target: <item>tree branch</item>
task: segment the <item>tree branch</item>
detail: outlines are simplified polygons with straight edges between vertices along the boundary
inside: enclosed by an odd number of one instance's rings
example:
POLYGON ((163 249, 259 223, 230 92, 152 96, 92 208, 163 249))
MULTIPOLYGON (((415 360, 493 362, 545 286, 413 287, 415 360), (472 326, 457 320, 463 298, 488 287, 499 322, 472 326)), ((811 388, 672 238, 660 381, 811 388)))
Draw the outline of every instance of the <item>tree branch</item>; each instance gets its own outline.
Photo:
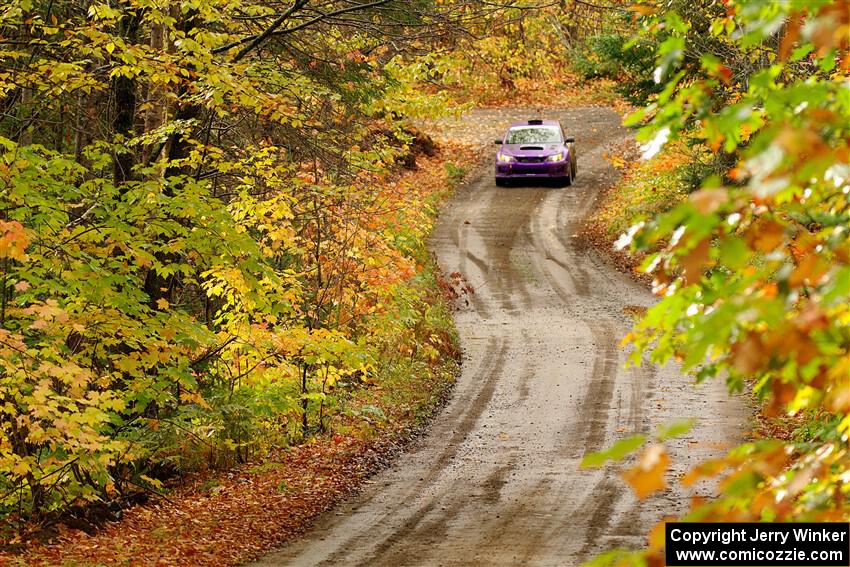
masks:
POLYGON ((260 34, 244 38, 236 42, 214 49, 212 53, 219 53, 248 42, 233 58, 233 62, 237 62, 243 58, 270 37, 288 34, 310 27, 328 18, 332 18, 343 14, 388 4, 392 0, 378 0, 368 3, 349 6, 318 15, 297 25, 282 30, 278 30, 293 13, 305 6, 307 0, 297 0, 294 5, 280 16, 267 28, 260 34))

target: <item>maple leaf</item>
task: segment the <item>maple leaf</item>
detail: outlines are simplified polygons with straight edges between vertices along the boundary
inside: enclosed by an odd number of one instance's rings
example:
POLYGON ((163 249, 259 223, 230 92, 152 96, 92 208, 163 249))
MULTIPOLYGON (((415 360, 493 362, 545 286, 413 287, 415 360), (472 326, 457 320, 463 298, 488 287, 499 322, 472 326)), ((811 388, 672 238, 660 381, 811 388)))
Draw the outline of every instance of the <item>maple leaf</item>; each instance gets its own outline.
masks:
POLYGON ((17 221, 0 221, 0 258, 10 258, 20 260, 26 259, 25 249, 29 244, 29 239, 25 233, 23 225, 17 221))
POLYGON ((761 221, 754 223, 750 229, 748 234, 751 246, 761 252, 767 253, 772 251, 781 244, 784 238, 784 228, 776 221, 761 221))
POLYGON ((664 476, 669 464, 670 460, 663 445, 653 444, 646 448, 642 454, 636 466, 622 473, 622 477, 629 483, 634 490, 639 499, 643 499, 655 492, 662 490, 667 486, 664 476))
POLYGON ((711 242, 708 237, 702 240, 680 260, 683 270, 682 276, 686 286, 698 282, 702 275, 703 271, 710 262, 710 256, 711 242))
POLYGON ((723 204, 728 201, 728 194, 726 190, 722 188, 706 188, 695 192, 690 195, 690 200, 694 206, 701 214, 706 215, 715 211, 723 204))
POLYGON ((729 464, 719 459, 714 460, 704 461, 695 467, 685 475, 681 477, 680 482, 684 487, 690 487, 701 478, 718 476, 729 464))
POLYGON ((29 473, 31 469, 29 463, 24 460, 20 460, 11 467, 10 471, 14 474, 23 477, 29 473))
POLYGON ((744 375, 751 375, 762 367, 763 362, 767 355, 761 337, 755 333, 749 333, 743 340, 736 343, 732 346, 732 351, 733 355, 732 362, 734 368, 744 375))

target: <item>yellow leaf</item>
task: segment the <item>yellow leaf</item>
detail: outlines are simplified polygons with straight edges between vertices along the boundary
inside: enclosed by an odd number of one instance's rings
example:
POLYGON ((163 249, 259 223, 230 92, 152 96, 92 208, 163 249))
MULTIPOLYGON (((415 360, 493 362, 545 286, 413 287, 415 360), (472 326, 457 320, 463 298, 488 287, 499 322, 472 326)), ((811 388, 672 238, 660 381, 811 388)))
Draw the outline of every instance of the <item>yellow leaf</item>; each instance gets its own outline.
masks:
POLYGON ((156 301, 156 303, 158 308, 162 310, 166 310, 169 306, 169 302, 165 299, 161 298, 156 301))
POLYGON ((30 466, 26 461, 20 460, 11 468, 11 472, 16 475, 22 477, 26 476, 30 471, 30 466))
POLYGON ((647 5, 638 4, 636 5, 630 6, 627 10, 636 14, 642 16, 650 15, 656 13, 657 8, 647 5))
POLYGON ((180 395, 181 400, 185 402, 194 403, 206 409, 211 409, 211 407, 202 396, 197 393, 189 391, 183 391, 180 395))

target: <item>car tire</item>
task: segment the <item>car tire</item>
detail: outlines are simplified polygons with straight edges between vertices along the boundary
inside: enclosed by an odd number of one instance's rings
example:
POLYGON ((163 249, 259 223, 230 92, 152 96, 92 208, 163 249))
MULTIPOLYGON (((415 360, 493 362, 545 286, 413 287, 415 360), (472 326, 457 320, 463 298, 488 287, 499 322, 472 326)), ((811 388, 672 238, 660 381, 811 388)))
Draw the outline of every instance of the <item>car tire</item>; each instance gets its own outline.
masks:
POLYGON ((575 179, 577 172, 577 157, 575 151, 575 144, 570 144, 569 147, 570 166, 571 172, 571 179, 575 179))
POLYGON ((507 184, 507 180, 500 178, 495 178, 495 182, 496 186, 501 187, 505 187, 507 184))
POLYGON ((567 187, 571 186, 572 182, 572 177, 571 173, 568 173, 567 175, 559 180, 559 186, 563 187, 567 187))

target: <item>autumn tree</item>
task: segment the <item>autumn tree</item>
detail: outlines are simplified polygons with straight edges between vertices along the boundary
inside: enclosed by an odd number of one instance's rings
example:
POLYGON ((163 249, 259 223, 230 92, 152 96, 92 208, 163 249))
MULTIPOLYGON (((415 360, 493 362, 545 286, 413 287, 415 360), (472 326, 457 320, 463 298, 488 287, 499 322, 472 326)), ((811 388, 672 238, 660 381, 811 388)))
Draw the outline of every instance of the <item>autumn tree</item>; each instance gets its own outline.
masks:
MULTIPOLYGON (((732 391, 751 390, 762 402, 763 416, 792 418, 779 437, 762 437, 734 448, 724 457, 701 464, 680 480, 686 486, 703 477, 720 477, 721 496, 709 502, 696 502, 684 519, 708 521, 822 521, 847 519, 850 416, 850 311, 850 256, 848 250, 850 159, 848 121, 850 102, 848 95, 850 8, 845 1, 788 4, 738 0, 704 6, 681 2, 640 4, 633 9, 647 36, 661 38, 654 77, 664 89, 629 120, 642 126, 640 136, 647 154, 657 153, 675 139, 714 156, 714 174, 709 171, 691 197, 668 212, 635 224, 619 243, 647 254, 641 269, 655 278, 654 289, 661 298, 627 338, 636 348, 635 363, 647 352, 655 364, 676 360, 699 380, 724 379, 732 391)), ((664 446, 653 443, 626 477, 637 488, 661 489, 651 478, 665 474, 664 446)), ((650 536, 650 549, 641 553, 611 552, 596 563, 662 565, 663 528, 650 536)), ((639 438, 617 456, 641 445, 639 438)))

